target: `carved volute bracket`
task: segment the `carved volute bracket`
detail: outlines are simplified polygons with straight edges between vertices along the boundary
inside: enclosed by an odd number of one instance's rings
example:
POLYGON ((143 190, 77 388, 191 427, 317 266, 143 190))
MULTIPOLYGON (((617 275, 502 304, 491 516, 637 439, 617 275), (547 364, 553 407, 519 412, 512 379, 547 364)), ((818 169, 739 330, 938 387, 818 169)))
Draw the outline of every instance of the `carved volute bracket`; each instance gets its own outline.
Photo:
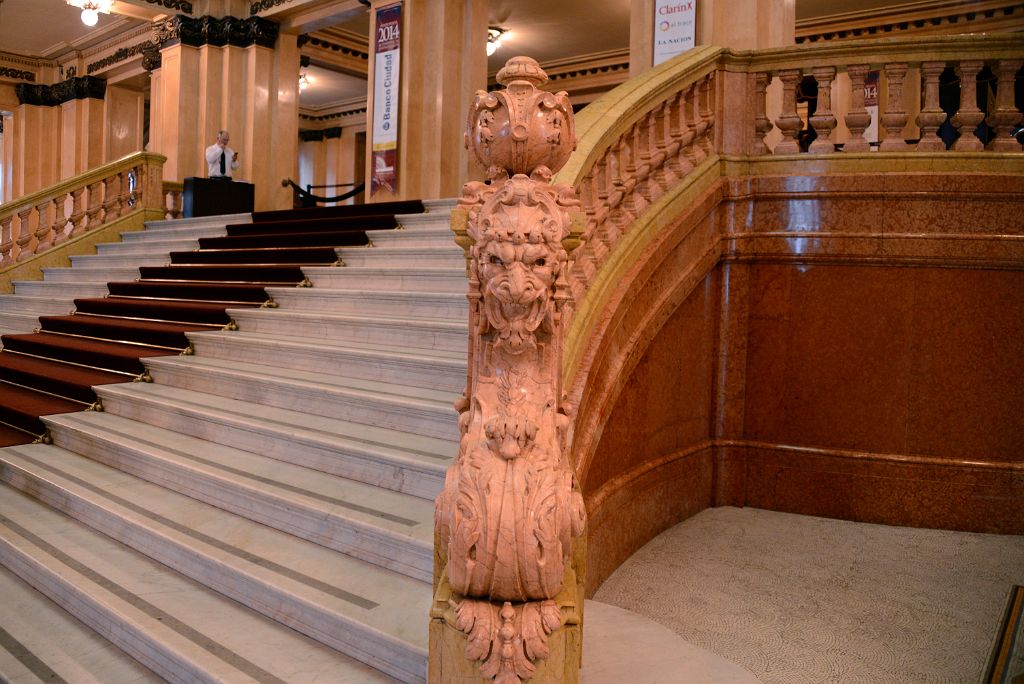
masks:
MULTIPOLYGON (((566 279, 570 250, 579 244, 584 220, 572 187, 550 185, 550 176, 564 165, 575 146, 573 112, 566 93, 551 94, 537 88, 548 78, 533 59, 515 56, 497 75, 505 90, 477 94, 470 110, 466 142, 486 171, 491 183, 468 182, 452 219, 457 242, 468 252, 470 356, 467 392, 457 405, 461 435, 459 453, 436 504, 435 528, 443 570, 437 586, 434 616, 465 635, 464 657, 480 677, 506 684, 533 678, 552 652, 549 640, 578 609, 570 557, 574 539, 584 532, 586 511, 567 458, 570 417, 563 405, 560 374, 563 333, 573 302, 566 279)), ((438 647, 432 627, 432 663, 438 647)))

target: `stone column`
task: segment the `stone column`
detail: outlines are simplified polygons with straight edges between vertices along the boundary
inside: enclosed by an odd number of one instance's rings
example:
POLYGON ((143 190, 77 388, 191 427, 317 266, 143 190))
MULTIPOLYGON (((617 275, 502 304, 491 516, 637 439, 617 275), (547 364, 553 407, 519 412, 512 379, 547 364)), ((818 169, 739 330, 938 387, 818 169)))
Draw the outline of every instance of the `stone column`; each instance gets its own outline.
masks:
POLYGON ((580 204, 572 187, 550 185, 551 174, 564 165, 576 143, 572 109, 565 91, 552 95, 536 88, 548 79, 533 59, 515 56, 497 75, 506 90, 477 96, 471 110, 467 138, 492 184, 467 182, 452 224, 469 253, 470 354, 468 387, 457 407, 462 436, 456 461, 449 470, 435 512, 435 596, 431 613, 429 681, 574 684, 578 681, 582 626, 582 586, 575 575, 574 545, 585 529, 585 509, 568 458, 568 408, 562 405, 561 358, 564 325, 573 306, 566 275, 569 256, 566 248, 580 204))
POLYGON ((160 45, 160 64, 152 79, 151 149, 168 157, 164 169, 165 180, 180 181, 189 176, 206 176, 204 152, 222 128, 231 132, 231 147, 239 153, 239 168, 231 174, 237 179, 255 183, 255 210, 291 207, 290 191, 281 187, 281 179, 294 177, 298 148, 298 89, 299 53, 296 34, 278 34, 278 24, 258 17, 211 17, 191 18, 179 15, 155 26, 155 39, 160 45))
POLYGON ((103 123, 104 130, 103 141, 103 162, 110 162, 143 149, 144 97, 142 92, 116 86, 108 86, 104 100, 103 123))
POLYGON ((458 194, 464 182, 475 176, 463 140, 466 106, 475 92, 486 87, 487 4, 485 0, 437 0, 402 3, 399 109, 398 186, 394 194, 383 188, 370 198, 369 181, 371 176, 374 110, 374 37, 376 33, 376 9, 396 4, 395 0, 371 0, 371 52, 368 77, 367 114, 367 201, 376 202, 398 199, 451 197, 458 194))

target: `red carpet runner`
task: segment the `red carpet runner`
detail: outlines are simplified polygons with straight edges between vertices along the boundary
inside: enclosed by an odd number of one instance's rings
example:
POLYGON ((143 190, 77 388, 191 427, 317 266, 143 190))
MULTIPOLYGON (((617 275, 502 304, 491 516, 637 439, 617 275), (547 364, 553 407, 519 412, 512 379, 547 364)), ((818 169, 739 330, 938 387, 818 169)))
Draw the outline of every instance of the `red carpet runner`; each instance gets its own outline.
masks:
POLYGON ((169 266, 141 267, 138 281, 108 283, 108 297, 75 299, 76 310, 68 316, 41 316, 37 333, 2 336, 3 349, 0 353, 0 447, 48 440, 41 416, 97 408, 92 386, 145 379, 144 357, 192 353, 187 332, 222 329, 232 325, 227 308, 273 306, 266 286, 309 286, 301 267, 338 264, 335 248, 368 245, 366 231, 397 227, 395 215, 423 212, 421 201, 255 213, 251 224, 228 225, 226 237, 200 238, 198 251, 171 253, 169 266))

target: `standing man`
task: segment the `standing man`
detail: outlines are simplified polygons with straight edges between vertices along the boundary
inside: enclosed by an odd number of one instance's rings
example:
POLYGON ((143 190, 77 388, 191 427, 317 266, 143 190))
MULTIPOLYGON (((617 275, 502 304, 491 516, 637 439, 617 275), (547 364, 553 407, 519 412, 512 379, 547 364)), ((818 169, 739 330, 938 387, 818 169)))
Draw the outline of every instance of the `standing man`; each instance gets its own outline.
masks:
POLYGON ((238 153, 232 150, 228 145, 230 138, 229 132, 225 130, 220 130, 217 135, 216 143, 206 148, 205 157, 208 164, 208 175, 211 179, 232 180, 230 170, 238 169, 238 153))

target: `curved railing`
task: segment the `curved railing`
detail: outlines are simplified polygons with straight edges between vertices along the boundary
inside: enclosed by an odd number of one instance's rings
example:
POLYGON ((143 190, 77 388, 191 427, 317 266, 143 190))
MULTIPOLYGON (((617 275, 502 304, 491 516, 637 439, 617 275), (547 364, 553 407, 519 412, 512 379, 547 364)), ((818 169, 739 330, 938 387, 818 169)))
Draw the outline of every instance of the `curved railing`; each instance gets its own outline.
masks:
POLYGON ((159 154, 140 152, 122 158, 0 206, 0 268, 21 262, 61 244, 129 216, 145 215, 145 219, 177 218, 181 211, 181 184, 165 186, 162 180, 162 167, 166 158, 159 154))
POLYGON ((718 161, 820 154, 862 159, 865 170, 892 157, 887 154, 948 156, 963 159, 980 152, 992 160, 1020 156, 1021 146, 1012 135, 1021 115, 1014 104, 1014 82, 1024 63, 1024 34, 849 41, 760 51, 735 51, 710 47, 695 49, 619 86, 585 108, 577 117, 578 148, 554 180, 575 187, 586 218, 582 246, 576 250, 568 278, 577 311, 567 337, 562 374, 570 388, 598 317, 598 306, 630 262, 625 256, 637 247, 622 243, 654 206, 711 177, 719 178, 718 161), (871 117, 865 106, 865 75, 875 69, 886 86, 879 119, 880 153, 870 153, 863 134, 871 117), (962 83, 959 110, 951 117, 939 106, 939 79, 950 66, 962 83), (817 79, 817 109, 807 122, 797 111, 797 88, 806 75, 817 79), (976 79, 985 67, 991 71, 997 97, 987 116, 976 105, 976 79), (850 105, 840 118, 849 138, 837 144, 839 122, 833 111, 834 90, 841 86, 850 105), (910 96, 908 71, 920 80, 922 108, 913 118, 903 104, 910 96), (949 149, 936 132, 947 120, 960 135, 949 149), (810 124, 818 136, 803 154, 798 139, 810 124), (983 121, 995 131, 987 145, 974 131, 983 121), (918 141, 905 141, 907 125, 921 129, 918 141))

